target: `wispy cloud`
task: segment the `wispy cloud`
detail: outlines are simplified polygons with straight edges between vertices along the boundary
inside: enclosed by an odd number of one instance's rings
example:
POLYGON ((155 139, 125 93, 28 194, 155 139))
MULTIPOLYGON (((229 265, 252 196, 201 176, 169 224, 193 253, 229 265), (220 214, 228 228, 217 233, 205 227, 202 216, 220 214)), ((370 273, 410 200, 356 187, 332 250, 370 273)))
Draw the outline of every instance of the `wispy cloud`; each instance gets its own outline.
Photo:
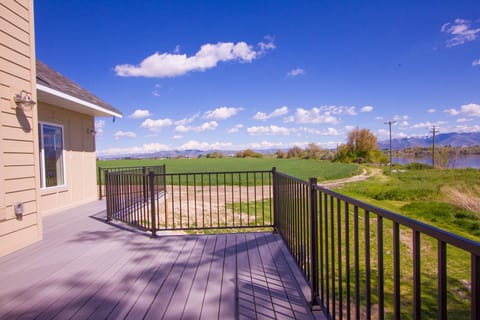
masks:
POLYGON ((373 111, 374 107, 369 105, 362 107, 360 111, 364 113, 367 113, 373 111))
POLYGON ((426 111, 429 113, 435 113, 436 111, 436 109, 432 108, 431 108, 426 111))
POLYGON ((212 143, 196 141, 197 140, 192 140, 177 148, 180 150, 189 150, 193 149, 198 150, 222 150, 231 149, 233 146, 233 144, 229 142, 216 142, 212 143))
POLYGON ((295 129, 294 129, 283 127, 272 125, 268 126, 255 126, 247 128, 247 133, 250 135, 280 135, 287 136, 291 134, 295 129))
POLYGON ((135 138, 137 136, 135 132, 129 131, 120 131, 122 130, 115 132, 114 135, 115 140, 119 140, 119 139, 124 137, 131 138, 135 138))
POLYGON ((240 129, 241 129, 245 126, 242 124, 238 124, 236 125, 227 131, 227 133, 238 133, 240 129))
POLYGON ((464 19, 457 18, 452 22, 445 23, 441 28, 441 31, 451 36, 451 38, 446 41, 446 47, 452 47, 457 46, 475 40, 480 32, 480 28, 473 27, 471 21, 464 19))
POLYGON ((181 125, 186 125, 193 122, 193 121, 197 119, 200 115, 201 114, 197 113, 190 117, 188 117, 177 121, 176 120, 174 124, 178 126, 181 125))
POLYGON ((133 112, 133 113, 128 116, 130 118, 137 119, 146 118, 151 116, 150 111, 145 109, 138 109, 133 112))
POLYGON ((105 124, 106 124, 104 120, 95 120, 95 131, 97 136, 99 136, 103 135, 105 124))
POLYGON ((336 136, 340 135, 340 134, 337 129, 330 127, 326 129, 321 130, 312 128, 304 128, 306 127, 300 129, 300 131, 302 131, 306 133, 311 134, 323 136, 336 136))
POLYGON ((126 148, 110 148, 105 150, 101 150, 96 153, 103 156, 114 155, 119 155, 123 154, 127 155, 131 154, 135 154, 152 153, 162 151, 166 151, 171 150, 170 146, 158 143, 153 143, 149 144, 143 144, 142 146, 138 146, 126 148))
POLYGON ((215 121, 209 121, 211 122, 206 122, 199 126, 190 126, 180 125, 176 126, 175 131, 178 132, 184 133, 191 132, 201 132, 209 130, 214 130, 218 127, 218 123, 215 121))
POLYGON ((253 117, 253 119, 258 120, 265 121, 272 118, 277 117, 284 115, 288 113, 288 108, 287 106, 283 106, 283 107, 275 109, 274 111, 269 114, 268 114, 261 112, 257 112, 253 117))
POLYGON ((472 66, 476 67, 474 66, 480 66, 480 58, 478 58, 479 59, 475 59, 473 62, 472 60, 472 66))
POLYGON ((336 116, 341 115, 348 115, 352 116, 357 114, 354 106, 323 106, 319 107, 315 107, 309 110, 301 108, 297 108, 295 114, 284 119, 285 122, 293 122, 301 124, 318 124, 322 123, 337 124, 341 120, 336 116))
POLYGON ((243 110, 243 108, 225 107, 222 107, 218 108, 214 109, 216 110, 212 110, 205 112, 203 118, 209 120, 224 120, 233 116, 243 110))
POLYGON ((438 121, 434 122, 426 121, 428 122, 422 122, 412 125, 412 128, 416 129, 423 128, 430 128, 433 126, 440 126, 445 124, 447 122, 442 121, 438 121))
POLYGON ((165 118, 167 119, 159 119, 155 120, 151 119, 147 119, 139 126, 141 127, 149 130, 155 132, 161 131, 164 128, 172 125, 173 121, 171 119, 165 118))
POLYGON ((287 77, 296 77, 302 75, 306 74, 305 73, 305 70, 301 68, 296 68, 291 70, 287 73, 287 77))
POLYGON ((219 62, 233 61, 246 62, 251 62, 266 53, 266 52, 275 48, 272 38, 265 38, 266 41, 259 42, 257 48, 242 41, 237 43, 229 42, 219 42, 215 44, 208 43, 201 46, 200 50, 194 56, 189 56, 177 52, 171 53, 156 53, 146 58, 137 65, 127 64, 123 64, 115 66, 115 71, 117 75, 127 77, 156 77, 160 78, 169 77, 177 77, 193 71, 204 71, 216 67, 219 62))

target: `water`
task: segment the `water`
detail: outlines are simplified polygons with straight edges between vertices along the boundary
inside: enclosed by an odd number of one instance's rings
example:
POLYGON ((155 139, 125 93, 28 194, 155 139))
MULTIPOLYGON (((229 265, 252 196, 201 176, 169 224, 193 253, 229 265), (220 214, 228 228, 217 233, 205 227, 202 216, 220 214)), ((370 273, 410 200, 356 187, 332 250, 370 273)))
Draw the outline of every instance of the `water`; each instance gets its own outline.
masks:
MULTIPOLYGON (((471 168, 480 169, 480 154, 471 154, 467 155, 457 155, 450 157, 447 166, 449 168, 471 168)), ((401 164, 405 164, 409 163, 414 162, 422 163, 432 165, 432 160, 431 155, 426 156, 417 157, 411 156, 412 157, 399 156, 392 156, 392 162, 394 163, 401 164)))

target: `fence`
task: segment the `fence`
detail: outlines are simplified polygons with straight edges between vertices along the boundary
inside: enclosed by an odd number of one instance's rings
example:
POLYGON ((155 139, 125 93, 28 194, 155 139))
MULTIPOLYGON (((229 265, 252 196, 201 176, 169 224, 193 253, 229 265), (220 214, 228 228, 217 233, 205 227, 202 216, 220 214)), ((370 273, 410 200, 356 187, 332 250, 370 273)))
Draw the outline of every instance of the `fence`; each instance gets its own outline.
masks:
POLYGON ((282 236, 311 287, 312 302, 319 304, 332 319, 388 318, 397 319, 411 318, 464 319, 480 319, 480 243, 453 234, 318 186, 315 179, 306 182, 275 171, 274 175, 275 227, 282 236), (465 300, 470 300, 470 311, 465 306, 465 300))
POLYGON ((99 199, 102 200, 104 195, 104 187, 106 183, 105 174, 106 172, 113 173, 136 174, 140 174, 145 175, 152 171, 157 174, 161 174, 165 173, 165 165, 157 165, 153 166, 128 167, 119 167, 109 168, 97 167, 97 180, 99 191, 99 199))
POLYGON ((105 175, 106 179, 107 207, 107 219, 114 219, 122 221, 141 229, 151 231, 154 236, 158 230, 192 230, 246 228, 273 228, 272 179, 272 171, 211 172, 189 173, 159 173, 151 172, 147 174, 126 171, 112 172, 107 171, 105 175))
POLYGON ((277 171, 273 167, 272 171, 180 173, 175 174, 157 173, 106 172, 107 208, 107 219, 117 219, 150 231, 155 235, 158 230, 187 230, 233 228, 257 228, 274 227, 282 237, 310 286, 312 304, 320 306, 331 319, 382 319, 425 318, 480 319, 480 243, 470 240, 318 186, 315 178, 304 181, 277 171), (469 301, 470 307, 465 307, 465 301, 469 301))

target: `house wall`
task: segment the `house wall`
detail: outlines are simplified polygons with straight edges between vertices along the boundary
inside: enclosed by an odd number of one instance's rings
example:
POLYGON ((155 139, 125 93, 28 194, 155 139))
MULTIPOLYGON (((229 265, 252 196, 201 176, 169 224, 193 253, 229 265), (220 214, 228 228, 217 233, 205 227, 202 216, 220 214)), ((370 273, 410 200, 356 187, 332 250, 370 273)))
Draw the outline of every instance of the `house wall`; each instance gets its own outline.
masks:
POLYGON ((41 219, 38 206, 39 191, 37 177, 39 172, 38 151, 38 137, 37 106, 31 111, 21 111, 12 101, 13 94, 25 90, 31 93, 33 100, 36 101, 34 29, 33 10, 33 0, 1 0, 0 5, 0 185, 0 257, 41 239, 42 235, 41 219), (23 218, 16 218, 13 207, 14 203, 24 203, 24 213, 23 218))
POLYGON ((64 155, 65 185, 62 186, 40 189, 40 211, 42 215, 47 215, 66 208, 76 206, 80 204, 98 199, 96 179, 96 164, 95 141, 94 135, 87 133, 87 128, 94 129, 94 117, 87 115, 71 111, 44 103, 39 102, 38 115, 39 121, 63 126, 64 132, 64 155))

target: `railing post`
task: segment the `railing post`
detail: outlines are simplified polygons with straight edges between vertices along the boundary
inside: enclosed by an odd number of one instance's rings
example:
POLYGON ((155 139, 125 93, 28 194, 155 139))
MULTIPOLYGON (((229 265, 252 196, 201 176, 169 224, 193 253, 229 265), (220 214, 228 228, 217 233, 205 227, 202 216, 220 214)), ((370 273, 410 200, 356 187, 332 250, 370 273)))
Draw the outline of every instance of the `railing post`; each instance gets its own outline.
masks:
POLYGON ((480 319, 480 261, 480 257, 472 253, 471 256, 471 318, 476 320, 480 319))
POLYGON ((105 170, 104 175, 105 173, 105 181, 106 199, 106 205, 107 215, 106 220, 107 222, 111 221, 111 212, 112 210, 111 205, 112 197, 108 195, 109 192, 111 188, 111 186, 109 186, 110 180, 110 178, 108 174, 108 170, 105 170))
POLYGON ((100 167, 98 167, 98 178, 97 182, 98 180, 99 192, 99 200, 102 200, 103 196, 102 191, 102 177, 101 172, 102 174, 102 168, 100 167))
POLYGON ((277 226, 278 228, 277 221, 279 200, 278 197, 278 183, 276 175, 277 170, 276 167, 272 167, 272 181, 273 187, 272 185, 273 197, 273 221, 274 231, 278 233, 277 226))
POLYGON ((148 189, 147 185, 146 170, 146 166, 142 167, 142 175, 143 173, 142 182, 143 186, 144 202, 147 202, 148 200, 148 189))
POLYGON ((151 226, 152 237, 156 238, 156 221, 155 202, 155 198, 154 183, 155 173, 152 171, 150 171, 149 175, 150 195, 150 200, 151 218, 151 222, 152 228, 151 226))
POLYGON ((319 306, 317 301, 319 289, 318 266, 318 233, 317 210, 317 189, 316 191, 317 179, 315 178, 309 178, 310 200, 310 220, 311 252, 311 256, 310 263, 312 279, 311 292, 311 303, 312 309, 319 310, 319 306))

